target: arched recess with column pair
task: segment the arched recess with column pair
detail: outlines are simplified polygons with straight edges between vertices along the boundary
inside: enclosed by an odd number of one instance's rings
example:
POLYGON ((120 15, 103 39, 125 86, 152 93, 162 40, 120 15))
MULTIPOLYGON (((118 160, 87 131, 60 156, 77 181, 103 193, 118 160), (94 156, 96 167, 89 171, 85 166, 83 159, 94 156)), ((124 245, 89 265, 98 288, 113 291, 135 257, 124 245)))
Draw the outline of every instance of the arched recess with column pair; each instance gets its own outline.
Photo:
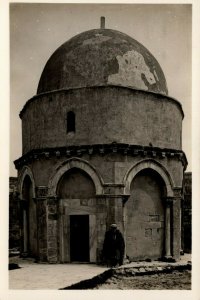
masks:
POLYGON ((173 197, 173 182, 171 177, 165 168, 159 163, 153 160, 142 160, 128 170, 124 178, 124 190, 125 194, 130 195, 125 205, 124 210, 125 235, 126 245, 126 254, 130 260, 147 259, 157 259, 166 256, 171 256, 171 227, 170 209, 167 201, 173 197))
POLYGON ((38 252, 37 245, 37 211, 35 199, 35 182, 33 174, 31 170, 28 166, 25 166, 20 173, 18 182, 18 186, 20 202, 21 217, 22 237, 23 241, 21 247, 21 251, 28 254, 30 256, 37 257, 38 252))
MULTIPOLYGON (((71 262, 75 261, 86 262, 96 262, 97 258, 96 256, 98 244, 97 236, 98 236, 101 225, 99 221, 96 207, 97 203, 97 195, 99 196, 103 194, 103 182, 100 176, 94 167, 85 160, 77 158, 72 158, 61 164, 56 170, 49 183, 49 197, 55 197, 57 200, 59 213, 57 227, 58 231, 59 249, 58 248, 60 262, 71 262)), ((52 220, 48 220, 49 225, 52 220)))

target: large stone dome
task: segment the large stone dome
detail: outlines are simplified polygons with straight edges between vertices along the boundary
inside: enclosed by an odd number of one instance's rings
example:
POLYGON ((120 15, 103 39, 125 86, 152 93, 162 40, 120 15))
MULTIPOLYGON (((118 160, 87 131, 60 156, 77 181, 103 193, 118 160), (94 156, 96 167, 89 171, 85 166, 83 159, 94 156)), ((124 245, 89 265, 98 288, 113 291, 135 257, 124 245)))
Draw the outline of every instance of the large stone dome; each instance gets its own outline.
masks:
POLYGON ((168 94, 165 76, 159 64, 152 54, 142 45, 132 38, 125 34, 115 30, 105 29, 96 29, 84 32, 72 38, 59 47, 53 54, 47 62, 42 74, 39 82, 37 94, 39 94, 55 90, 93 86, 118 85, 167 95, 168 94))

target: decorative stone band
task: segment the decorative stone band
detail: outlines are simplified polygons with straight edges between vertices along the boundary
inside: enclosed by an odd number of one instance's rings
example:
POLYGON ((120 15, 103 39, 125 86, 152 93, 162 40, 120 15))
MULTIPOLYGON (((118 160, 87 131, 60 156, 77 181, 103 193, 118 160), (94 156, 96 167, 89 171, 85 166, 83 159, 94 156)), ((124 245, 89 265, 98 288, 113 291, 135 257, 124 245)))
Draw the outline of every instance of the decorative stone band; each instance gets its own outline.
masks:
POLYGON ((106 183, 108 184, 103 184, 104 190, 104 195, 123 195, 124 188, 124 184, 112 184, 106 183))
POLYGON ((74 146, 53 148, 39 149, 34 149, 29 152, 25 154, 14 162, 16 169, 18 169, 29 163, 36 160, 45 159, 50 159, 54 157, 70 157, 77 156, 79 157, 85 154, 93 155, 96 154, 105 155, 111 153, 119 153, 123 155, 135 156, 150 157, 157 157, 163 159, 167 157, 177 159, 181 161, 185 170, 187 166, 187 160, 185 155, 182 150, 177 150, 173 149, 144 146, 133 145, 118 143, 112 143, 110 144, 104 144, 88 145, 74 146))

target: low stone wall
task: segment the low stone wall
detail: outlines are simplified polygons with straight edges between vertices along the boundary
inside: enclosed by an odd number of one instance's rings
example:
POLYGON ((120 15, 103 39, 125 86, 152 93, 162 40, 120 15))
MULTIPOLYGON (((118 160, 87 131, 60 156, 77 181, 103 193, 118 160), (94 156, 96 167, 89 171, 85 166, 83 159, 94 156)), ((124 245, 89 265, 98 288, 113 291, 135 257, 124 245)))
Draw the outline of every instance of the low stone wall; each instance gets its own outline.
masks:
POLYGON ((188 264, 176 265, 155 266, 151 266, 127 267, 122 267, 115 269, 111 269, 107 270, 101 274, 96 276, 91 279, 85 280, 62 289, 63 290, 69 290, 88 289, 92 289, 96 287, 97 285, 105 283, 106 280, 114 276, 122 275, 125 276, 136 276, 151 275, 161 273, 171 273, 175 271, 191 270, 191 263, 186 263, 188 264))

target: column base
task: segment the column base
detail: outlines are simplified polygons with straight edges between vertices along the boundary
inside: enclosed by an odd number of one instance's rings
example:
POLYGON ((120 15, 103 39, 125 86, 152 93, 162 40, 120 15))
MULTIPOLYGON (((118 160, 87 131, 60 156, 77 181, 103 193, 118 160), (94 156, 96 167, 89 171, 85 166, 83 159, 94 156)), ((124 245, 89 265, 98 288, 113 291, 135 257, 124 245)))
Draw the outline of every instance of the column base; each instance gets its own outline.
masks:
POLYGON ((171 255, 167 255, 165 256, 164 256, 162 260, 165 262, 176 262, 176 261, 171 255))
POLYGON ((20 257, 25 258, 29 257, 29 253, 27 252, 21 252, 20 255, 20 257))

